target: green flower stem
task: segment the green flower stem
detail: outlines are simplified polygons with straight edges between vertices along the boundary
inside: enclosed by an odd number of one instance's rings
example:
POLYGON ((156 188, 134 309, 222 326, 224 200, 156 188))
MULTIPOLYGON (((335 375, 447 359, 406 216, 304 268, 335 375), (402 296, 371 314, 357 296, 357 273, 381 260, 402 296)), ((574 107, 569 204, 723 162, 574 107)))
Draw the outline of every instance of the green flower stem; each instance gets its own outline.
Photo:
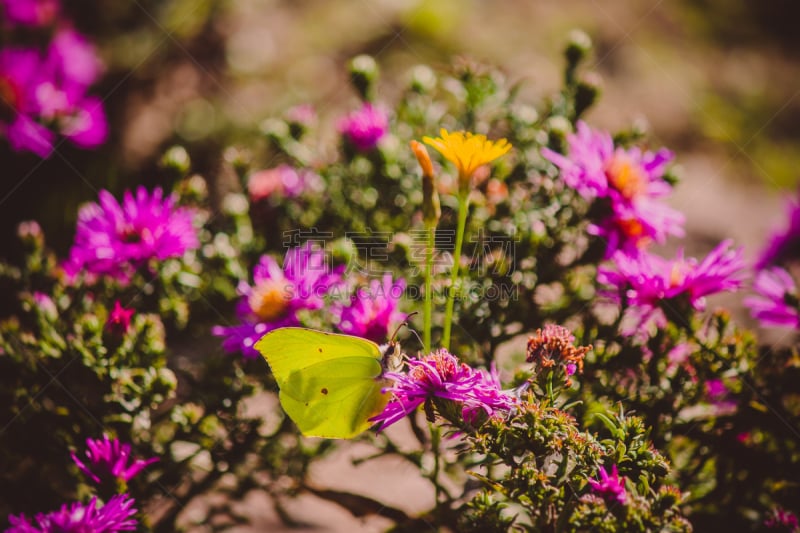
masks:
POLYGON ((423 342, 425 351, 432 351, 431 339, 432 319, 432 288, 433 266, 433 260, 435 245, 435 240, 436 224, 426 224, 427 236, 427 241, 425 263, 425 297, 423 315, 423 342))
POLYGON ((443 349, 449 350, 450 344, 450 338, 456 290, 456 284, 458 280, 462 247, 465 230, 468 211, 468 207, 469 191, 460 191, 458 198, 458 219, 455 248, 453 259, 454 263, 451 272, 451 281, 447 297, 442 344, 443 349))
POLYGON ((439 474, 441 467, 440 460, 441 462, 440 451, 441 435, 440 428, 429 422, 429 424, 431 435, 431 445, 434 458, 434 467, 430 477, 431 481, 435 488, 435 510, 438 515, 441 500, 442 488, 439 482, 439 474))

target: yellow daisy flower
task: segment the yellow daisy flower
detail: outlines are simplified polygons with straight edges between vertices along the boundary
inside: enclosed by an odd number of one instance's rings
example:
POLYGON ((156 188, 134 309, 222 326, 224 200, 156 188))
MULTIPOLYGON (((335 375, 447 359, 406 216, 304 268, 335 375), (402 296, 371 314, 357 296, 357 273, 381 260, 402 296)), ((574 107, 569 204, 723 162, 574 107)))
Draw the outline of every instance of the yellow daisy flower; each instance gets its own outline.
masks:
POLYGON ((497 141, 491 141, 484 135, 460 131, 449 133, 444 129, 440 129, 440 138, 423 137, 423 141, 434 148, 455 165, 459 173, 459 182, 468 186, 469 180, 477 168, 493 161, 506 153, 512 148, 505 138, 497 141))

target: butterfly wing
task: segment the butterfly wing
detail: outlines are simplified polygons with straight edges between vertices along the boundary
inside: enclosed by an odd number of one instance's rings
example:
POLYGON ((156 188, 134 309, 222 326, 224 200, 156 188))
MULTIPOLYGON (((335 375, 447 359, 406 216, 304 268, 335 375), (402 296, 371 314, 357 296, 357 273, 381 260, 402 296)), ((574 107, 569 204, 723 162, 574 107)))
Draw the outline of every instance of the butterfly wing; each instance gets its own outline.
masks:
POLYGON ((266 334, 254 346, 266 358, 280 389, 279 398, 284 409, 304 435, 332 438, 351 438, 370 427, 368 419, 381 411, 388 401, 388 396, 380 392, 385 383, 381 379, 381 353, 378 345, 362 338, 298 328, 280 328, 266 334))
POLYGON ((283 408, 304 435, 331 438, 352 438, 366 430, 373 424, 368 420, 382 411, 389 400, 389 395, 381 392, 385 380, 379 379, 382 370, 379 360, 360 357, 344 357, 339 359, 324 361, 293 372, 281 388, 279 397, 283 408))

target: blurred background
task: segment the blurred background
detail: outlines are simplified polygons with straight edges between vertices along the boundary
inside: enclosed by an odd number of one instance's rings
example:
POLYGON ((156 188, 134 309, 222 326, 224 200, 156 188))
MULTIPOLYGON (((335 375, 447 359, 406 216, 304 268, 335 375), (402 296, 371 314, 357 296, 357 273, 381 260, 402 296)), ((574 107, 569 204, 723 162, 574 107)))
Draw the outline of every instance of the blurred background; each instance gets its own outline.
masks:
POLYGON ((95 198, 99 187, 118 193, 135 182, 153 186, 161 180, 156 162, 165 148, 178 143, 188 148, 196 170, 214 179, 223 147, 230 144, 247 146, 258 143, 260 123, 296 104, 311 103, 316 107, 322 130, 334 135, 335 120, 358 100, 347 82, 346 62, 359 52, 375 55, 382 69, 380 100, 391 107, 394 90, 416 64, 427 64, 447 71, 460 56, 499 66, 533 104, 559 87, 563 61, 561 51, 569 30, 580 27, 590 35, 596 47, 591 64, 602 81, 603 97, 586 118, 595 125, 613 130, 635 124, 648 128, 653 146, 664 145, 676 151, 682 182, 677 188, 673 204, 687 213, 688 251, 728 236, 756 248, 767 230, 782 221, 781 197, 794 193, 800 160, 800 36, 793 25, 800 14, 800 5, 791 0, 672 0, 583 0, 497 1, 461 0, 66 0, 64 10, 76 28, 94 42, 106 66, 104 75, 92 92, 103 98, 110 125, 110 138, 104 147, 90 152, 63 143, 48 160, 10 151, 6 143, 0 143, 4 179, 0 180, 0 219, 4 244, 8 242, 19 219, 39 218, 52 245, 62 254, 69 246, 78 204, 95 198))

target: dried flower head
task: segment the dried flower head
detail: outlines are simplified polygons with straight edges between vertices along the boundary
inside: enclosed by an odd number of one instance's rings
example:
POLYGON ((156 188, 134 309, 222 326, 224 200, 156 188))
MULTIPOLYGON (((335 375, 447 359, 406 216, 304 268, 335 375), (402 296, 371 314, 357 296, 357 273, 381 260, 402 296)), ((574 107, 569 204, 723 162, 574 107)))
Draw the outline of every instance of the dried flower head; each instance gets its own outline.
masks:
POLYGON ((585 355, 591 350, 593 346, 574 346, 575 338, 564 326, 549 324, 543 328, 537 329, 534 335, 528 339, 526 361, 532 363, 541 368, 550 368, 558 365, 563 368, 565 376, 565 384, 568 388, 572 383, 571 376, 577 372, 582 374, 585 355))

